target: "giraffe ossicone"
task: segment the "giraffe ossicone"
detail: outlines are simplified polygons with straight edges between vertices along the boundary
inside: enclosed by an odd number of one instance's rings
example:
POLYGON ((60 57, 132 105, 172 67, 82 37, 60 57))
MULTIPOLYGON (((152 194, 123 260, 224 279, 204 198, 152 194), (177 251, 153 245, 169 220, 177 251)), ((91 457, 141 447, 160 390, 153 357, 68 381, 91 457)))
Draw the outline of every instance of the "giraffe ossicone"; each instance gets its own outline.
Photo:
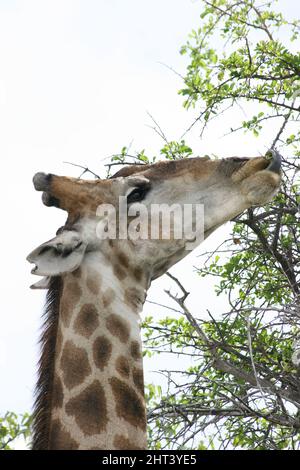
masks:
POLYGON ((206 237, 224 223, 253 205, 262 205, 271 200, 280 187, 280 155, 272 149, 272 160, 263 157, 214 160, 206 158, 196 158, 125 167, 110 179, 90 181, 39 173, 34 177, 35 188, 43 193, 42 199, 45 205, 58 207, 68 212, 66 225, 58 230, 56 237, 38 247, 27 258, 34 266, 32 273, 44 277, 32 287, 48 289, 41 357, 34 415, 33 449, 144 449, 147 445, 140 316, 151 281, 159 277, 188 253, 188 237, 176 238, 174 223, 170 225, 169 237, 158 236, 151 238, 151 216, 147 228, 148 238, 119 237, 120 227, 117 221, 115 237, 99 237, 99 221, 105 231, 108 220, 98 208, 105 204, 113 206, 119 216, 119 197, 125 198, 129 215, 127 224, 138 221, 138 215, 133 216, 129 208, 142 203, 150 215, 152 205, 159 204, 185 206, 199 204, 204 206, 203 230, 206 237))

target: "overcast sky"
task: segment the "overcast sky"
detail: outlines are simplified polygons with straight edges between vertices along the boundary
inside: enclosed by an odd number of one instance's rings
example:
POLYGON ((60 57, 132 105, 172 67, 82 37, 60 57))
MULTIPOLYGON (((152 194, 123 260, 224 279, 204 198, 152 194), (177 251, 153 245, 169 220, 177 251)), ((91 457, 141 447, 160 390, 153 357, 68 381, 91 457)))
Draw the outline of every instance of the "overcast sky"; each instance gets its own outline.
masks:
MULTIPOLYGON (((89 166, 101 175, 105 174, 104 164, 108 162, 108 157, 132 141, 132 150, 146 149, 149 155, 157 154, 163 143, 148 125, 152 124, 147 112, 151 113, 159 123, 169 140, 178 139, 196 116, 195 110, 188 113, 182 108, 182 98, 177 93, 181 85, 180 79, 162 63, 184 73, 187 59, 180 56, 179 50, 192 28, 199 26, 200 2, 188 0, 23 0, 0 0, 0 104, 1 210, 2 220, 1 243, 2 250, 0 351, 1 389, 0 413, 10 410, 23 412, 31 409, 36 367, 38 331, 45 293, 28 289, 33 281, 26 255, 35 247, 52 237, 65 220, 65 214, 57 209, 44 207, 32 185, 32 175, 39 170, 78 177, 78 170, 62 162, 67 161, 89 166)), ((225 157, 234 155, 255 156, 265 152, 270 142, 266 136, 256 139, 250 136, 238 135, 222 138, 226 123, 221 120, 211 127, 203 140, 199 139, 199 129, 195 129, 185 138, 197 155, 214 153, 225 157)), ((196 256, 204 249, 200 248, 174 268, 173 272, 185 280, 191 292, 190 305, 200 316, 208 308, 217 310, 223 308, 222 300, 216 299, 211 279, 199 279, 193 272, 193 265, 200 263, 196 256)), ((168 299, 162 290, 172 284, 165 278, 154 282, 149 298, 164 303, 168 299)), ((224 228, 207 241, 206 246, 213 247, 225 237, 229 228, 224 228)), ((282 0, 280 4, 290 17, 295 17, 296 1, 282 0)), ((146 305, 145 313, 156 313, 152 306, 146 305)), ((242 116, 233 115, 233 121, 242 116)), ((147 371, 154 367, 147 364, 147 371)))

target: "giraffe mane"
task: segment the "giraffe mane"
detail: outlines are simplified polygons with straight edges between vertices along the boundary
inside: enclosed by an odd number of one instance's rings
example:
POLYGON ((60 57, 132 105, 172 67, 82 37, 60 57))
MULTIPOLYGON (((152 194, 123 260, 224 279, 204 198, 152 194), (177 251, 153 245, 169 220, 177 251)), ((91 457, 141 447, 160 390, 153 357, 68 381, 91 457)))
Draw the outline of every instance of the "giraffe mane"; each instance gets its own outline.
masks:
POLYGON ((55 350, 58 327, 59 309, 62 287, 62 281, 61 277, 53 277, 50 281, 50 286, 46 298, 46 302, 43 317, 44 321, 41 330, 40 342, 41 348, 38 371, 38 378, 35 393, 35 399, 33 415, 33 431, 32 450, 39 450, 47 449, 51 414, 52 390, 54 373, 55 355, 55 350))
POLYGON ((129 165, 122 168, 109 178, 112 179, 119 177, 125 177, 133 175, 133 174, 141 172, 146 170, 152 165, 146 164, 131 164, 133 165, 129 165))

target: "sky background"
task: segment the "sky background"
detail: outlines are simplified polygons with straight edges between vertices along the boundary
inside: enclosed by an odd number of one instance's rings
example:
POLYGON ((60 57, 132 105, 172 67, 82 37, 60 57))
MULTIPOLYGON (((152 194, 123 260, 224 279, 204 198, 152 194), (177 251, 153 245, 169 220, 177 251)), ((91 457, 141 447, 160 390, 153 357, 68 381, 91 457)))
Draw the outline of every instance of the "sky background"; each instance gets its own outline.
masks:
MULTIPOLYGON (((200 1, 182 0, 35 0, 0 0, 0 107, 1 209, 2 225, 1 236, 2 258, 1 293, 0 368, 1 372, 0 415, 9 409, 19 413, 31 410, 38 353, 37 343, 45 293, 28 289, 34 280, 25 258, 32 249, 52 237, 65 220, 65 212, 41 205, 40 194, 33 191, 32 176, 38 171, 78 176, 78 169, 62 163, 66 161, 88 166, 103 177, 110 156, 132 141, 132 151, 145 149, 148 155, 157 155, 164 143, 150 127, 152 123, 147 113, 151 113, 158 122, 169 140, 178 140, 196 116, 196 111, 185 112, 178 91, 182 85, 180 78, 169 70, 166 65, 184 74, 188 59, 179 54, 180 46, 184 44, 190 31, 199 25, 201 8, 200 1)), ((215 121, 201 140, 197 127, 187 135, 186 141, 194 150, 195 156, 213 153, 223 157, 234 156, 254 156, 265 153, 274 136, 274 130, 268 135, 268 130, 259 138, 237 134, 224 138, 223 133, 252 110, 237 111, 215 121)), ((195 274, 193 266, 200 263, 198 255, 206 249, 214 247, 224 239, 230 228, 228 223, 171 271, 180 277, 191 292, 188 304, 197 317, 205 314, 207 308, 215 312, 226 310, 225 299, 215 297, 212 278, 201 279, 195 274)), ((163 290, 171 287, 171 279, 164 277, 153 283, 148 298, 160 303, 170 302, 163 290)), ((280 9, 291 18, 296 17, 296 1, 280 0, 280 9)), ((152 369, 167 366, 156 361, 146 363, 146 380, 156 380, 152 369)), ((144 314, 162 314, 150 304, 146 304, 144 314)))

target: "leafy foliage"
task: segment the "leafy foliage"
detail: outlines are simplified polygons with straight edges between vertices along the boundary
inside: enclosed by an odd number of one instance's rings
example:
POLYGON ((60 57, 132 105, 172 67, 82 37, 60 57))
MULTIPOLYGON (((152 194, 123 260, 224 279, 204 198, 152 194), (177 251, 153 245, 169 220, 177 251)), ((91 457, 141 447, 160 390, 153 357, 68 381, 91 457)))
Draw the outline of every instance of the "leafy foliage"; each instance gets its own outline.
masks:
POLYGON ((15 440, 21 437, 25 439, 29 438, 30 434, 31 416, 27 413, 18 416, 16 413, 11 412, 7 412, 4 416, 0 417, 0 450, 12 450, 15 440))
MULTIPOLYGON (((261 8, 255 0, 244 0, 240 2, 229 0, 202 0, 201 26, 190 34, 190 39, 181 49, 181 53, 189 55, 190 61, 181 94, 186 98, 183 105, 187 108, 199 106, 201 111, 197 121, 202 121, 202 131, 211 119, 237 103, 250 102, 264 105, 258 114, 243 122, 240 129, 251 130, 257 137, 264 122, 271 118, 288 116, 290 120, 295 118, 293 113, 300 110, 294 105, 299 94, 300 54, 292 51, 279 40, 278 33, 284 29, 288 31, 288 36, 292 42, 299 36, 299 21, 287 22, 281 14, 270 9, 275 2, 269 2, 261 8), (221 44, 225 41, 225 50, 213 49, 212 44, 221 44)), ((296 139, 299 141, 299 132, 296 139)))
POLYGON ((300 301, 299 283, 300 239, 299 209, 300 197, 297 176, 300 153, 299 144, 300 134, 293 124, 299 120, 299 89, 300 55, 289 47, 299 35, 299 22, 285 20, 280 12, 273 10, 275 2, 269 2, 261 6, 254 0, 235 1, 231 0, 201 0, 202 9, 200 27, 191 33, 189 40, 181 50, 190 60, 181 93, 185 97, 184 106, 199 110, 199 115, 192 125, 199 123, 203 132, 214 117, 226 112, 228 108, 247 103, 255 104, 255 114, 229 132, 250 132, 259 137, 268 122, 272 122, 274 130, 272 148, 277 147, 285 157, 283 161, 283 181, 281 191, 273 201, 263 208, 252 208, 235 220, 230 238, 213 252, 204 254, 205 260, 198 269, 199 276, 214 276, 216 280, 216 294, 228 296, 229 311, 210 313, 208 318, 203 311, 190 312, 186 305, 187 290, 178 279, 173 277, 182 294, 181 298, 168 294, 176 304, 172 316, 155 323, 154 316, 144 321, 145 341, 148 352, 182 357, 191 365, 185 369, 165 370, 166 390, 148 395, 149 413, 150 444, 153 448, 246 449, 298 449, 300 445, 300 384, 299 351, 300 301))

